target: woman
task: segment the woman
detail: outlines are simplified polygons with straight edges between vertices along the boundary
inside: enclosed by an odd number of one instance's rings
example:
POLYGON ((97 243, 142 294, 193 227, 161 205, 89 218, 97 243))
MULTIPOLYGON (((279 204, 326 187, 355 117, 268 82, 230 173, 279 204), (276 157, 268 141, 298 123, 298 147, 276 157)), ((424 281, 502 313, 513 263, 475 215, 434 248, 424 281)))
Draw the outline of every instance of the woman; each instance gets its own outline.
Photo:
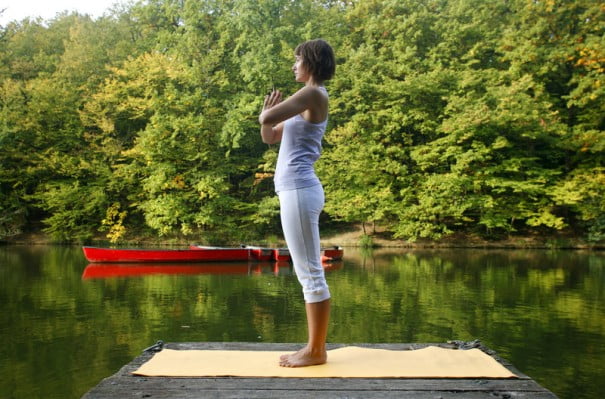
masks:
POLYGON ((320 155, 322 139, 326 128, 328 115, 328 94, 323 84, 332 77, 335 71, 335 58, 331 45, 320 39, 303 42, 295 50, 295 62, 292 68, 296 81, 306 85, 282 102, 282 94, 275 90, 265 97, 263 109, 259 117, 262 141, 269 144, 281 142, 274 181, 280 204, 280 211, 283 233, 294 264, 294 270, 303 289, 308 327, 308 344, 298 352, 281 356, 280 365, 284 367, 301 367, 320 364, 327 362, 326 342, 330 310, 330 293, 325 278, 320 255, 319 216, 324 204, 323 188, 313 169, 313 165, 320 155))

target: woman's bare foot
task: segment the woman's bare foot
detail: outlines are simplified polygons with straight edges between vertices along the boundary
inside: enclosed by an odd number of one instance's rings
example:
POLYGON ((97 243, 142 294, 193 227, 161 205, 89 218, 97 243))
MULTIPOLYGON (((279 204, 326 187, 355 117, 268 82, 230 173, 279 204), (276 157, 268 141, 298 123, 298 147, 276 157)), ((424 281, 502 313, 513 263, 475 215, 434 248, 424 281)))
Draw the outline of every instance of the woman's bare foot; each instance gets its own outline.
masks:
POLYGON ((279 363, 281 367, 302 367, 323 364, 327 362, 326 341, 330 310, 330 298, 323 301, 305 304, 307 318, 308 334, 309 339, 306 346, 295 353, 282 355, 279 363))
POLYGON ((312 350, 305 347, 297 352, 280 356, 280 366, 285 367, 302 367, 323 364, 327 362, 327 352, 324 350, 312 350))

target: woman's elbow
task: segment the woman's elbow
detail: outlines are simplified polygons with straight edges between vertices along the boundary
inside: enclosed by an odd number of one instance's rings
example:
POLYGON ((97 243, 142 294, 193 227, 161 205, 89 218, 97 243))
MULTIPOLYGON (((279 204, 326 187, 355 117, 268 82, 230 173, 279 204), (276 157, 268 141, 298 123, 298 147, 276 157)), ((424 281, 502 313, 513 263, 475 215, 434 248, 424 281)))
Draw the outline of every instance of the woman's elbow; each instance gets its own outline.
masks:
POLYGON ((274 144, 278 142, 278 140, 276 140, 275 135, 269 136, 261 135, 261 139, 263 143, 271 145, 272 144, 274 144))
POLYGON ((261 114, 259 116, 258 120, 261 125, 270 124, 269 118, 267 116, 266 112, 261 112, 261 114))

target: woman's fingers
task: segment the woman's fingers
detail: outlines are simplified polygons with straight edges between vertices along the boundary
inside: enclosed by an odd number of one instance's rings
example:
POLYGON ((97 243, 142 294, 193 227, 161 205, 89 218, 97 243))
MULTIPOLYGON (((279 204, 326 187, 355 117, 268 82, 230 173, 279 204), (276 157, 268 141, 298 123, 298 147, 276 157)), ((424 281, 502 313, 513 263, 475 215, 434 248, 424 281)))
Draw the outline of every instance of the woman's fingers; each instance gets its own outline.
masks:
POLYGON ((275 103, 279 97, 280 94, 279 91, 273 90, 270 95, 270 99, 272 103, 275 103))
POLYGON ((264 104, 265 108, 269 107, 269 108, 274 106, 281 102, 281 96, 282 98, 281 92, 277 91, 279 90, 274 90, 269 94, 265 97, 264 104))

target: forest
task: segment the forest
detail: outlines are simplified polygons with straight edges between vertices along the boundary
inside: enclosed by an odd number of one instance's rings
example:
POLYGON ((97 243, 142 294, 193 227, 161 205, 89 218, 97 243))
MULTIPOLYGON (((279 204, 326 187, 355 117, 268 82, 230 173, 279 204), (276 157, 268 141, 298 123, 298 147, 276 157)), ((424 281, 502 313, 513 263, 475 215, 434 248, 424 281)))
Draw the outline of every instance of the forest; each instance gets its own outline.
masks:
POLYGON ((100 18, 65 12, 50 20, 28 19, 0 25, 0 241, 25 232, 42 231, 56 242, 85 242, 100 236, 116 244, 140 236, 193 238, 215 244, 256 240, 280 233, 279 208, 272 181, 278 146, 268 146, 260 141, 258 118, 264 96, 273 86, 290 95, 299 88, 291 72, 294 46, 307 39, 324 38, 334 47, 337 58, 336 76, 326 84, 330 95, 330 120, 317 170, 327 195, 323 223, 330 226, 362 225, 370 235, 376 225, 391 237, 404 240, 438 240, 454 234, 472 234, 488 239, 530 234, 570 234, 594 243, 605 240, 605 3, 590 0, 149 0, 116 5, 100 18))

